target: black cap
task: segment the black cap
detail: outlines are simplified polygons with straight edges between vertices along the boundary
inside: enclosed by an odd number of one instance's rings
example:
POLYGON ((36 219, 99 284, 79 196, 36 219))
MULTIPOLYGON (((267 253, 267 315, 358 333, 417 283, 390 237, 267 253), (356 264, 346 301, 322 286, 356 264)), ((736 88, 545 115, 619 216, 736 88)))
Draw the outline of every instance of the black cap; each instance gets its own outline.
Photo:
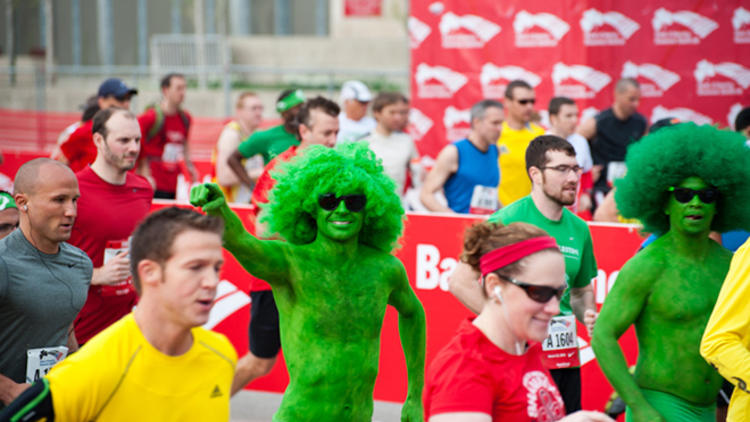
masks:
POLYGON ((100 85, 97 96, 100 97, 114 96, 115 97, 123 97, 127 95, 135 95, 138 93, 137 89, 129 87, 121 80, 117 78, 111 78, 106 80, 100 85))

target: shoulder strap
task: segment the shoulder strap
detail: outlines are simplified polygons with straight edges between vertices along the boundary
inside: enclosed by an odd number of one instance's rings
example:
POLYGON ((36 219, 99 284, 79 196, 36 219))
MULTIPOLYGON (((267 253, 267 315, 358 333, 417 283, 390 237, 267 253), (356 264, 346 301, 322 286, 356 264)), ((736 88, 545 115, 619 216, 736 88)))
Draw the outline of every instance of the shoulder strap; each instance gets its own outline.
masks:
POLYGON ((156 118, 153 126, 149 130, 146 136, 146 141, 148 142, 154 138, 161 130, 164 124, 164 114, 160 107, 156 104, 151 104, 145 108, 146 110, 153 109, 155 112, 156 118))

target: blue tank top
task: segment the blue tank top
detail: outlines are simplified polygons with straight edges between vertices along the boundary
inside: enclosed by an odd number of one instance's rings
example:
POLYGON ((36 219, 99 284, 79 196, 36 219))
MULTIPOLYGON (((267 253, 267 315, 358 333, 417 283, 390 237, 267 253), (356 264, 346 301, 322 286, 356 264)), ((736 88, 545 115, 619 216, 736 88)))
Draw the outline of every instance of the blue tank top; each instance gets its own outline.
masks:
POLYGON ((458 213, 468 213, 474 188, 478 185, 496 188, 499 184, 500 176, 498 165, 498 151, 496 145, 491 145, 486 152, 482 152, 478 149, 466 138, 453 143, 458 151, 458 170, 445 182, 444 191, 450 209, 458 213))

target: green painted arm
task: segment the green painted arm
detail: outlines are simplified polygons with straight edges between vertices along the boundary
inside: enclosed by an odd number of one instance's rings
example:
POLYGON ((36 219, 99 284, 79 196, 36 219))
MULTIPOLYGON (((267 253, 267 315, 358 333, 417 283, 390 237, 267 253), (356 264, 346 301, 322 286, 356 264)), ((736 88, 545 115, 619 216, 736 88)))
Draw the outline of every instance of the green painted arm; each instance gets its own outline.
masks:
POLYGON ((288 281, 288 265, 286 257, 287 244, 279 241, 260 240, 246 231, 241 221, 234 211, 230 209, 221 190, 218 185, 211 183, 205 183, 192 188, 190 194, 190 201, 193 206, 200 207, 208 214, 220 217, 225 221, 225 227, 223 239, 225 248, 230 252, 245 269, 253 275, 268 282, 273 286, 288 281))
POLYGON ((399 312, 399 331, 407 367, 408 385, 407 397, 402 410, 401 418, 402 422, 419 422, 423 421, 422 393, 424 385, 426 337, 425 328, 425 315, 423 307, 410 285, 402 264, 398 261, 398 267, 396 271, 396 285, 387 302, 399 312))
POLYGON ((635 380, 628 370, 628 366, 618 342, 623 333, 634 323, 645 306, 654 280, 658 278, 662 266, 648 258, 644 250, 626 263, 621 270, 613 287, 607 297, 597 320, 592 341, 592 346, 600 367, 610 383, 626 403, 632 408, 634 421, 664 421, 663 417, 647 402, 635 380))

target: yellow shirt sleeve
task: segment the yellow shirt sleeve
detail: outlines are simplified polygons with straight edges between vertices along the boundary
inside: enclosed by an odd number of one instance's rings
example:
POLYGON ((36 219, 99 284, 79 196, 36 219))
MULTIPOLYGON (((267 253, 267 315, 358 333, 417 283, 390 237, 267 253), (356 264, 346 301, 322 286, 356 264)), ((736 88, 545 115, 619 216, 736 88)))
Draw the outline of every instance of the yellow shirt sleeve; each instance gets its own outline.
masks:
POLYGON ((750 307, 747 303, 750 299, 750 240, 747 240, 735 254, 731 262, 730 269, 725 280, 701 341, 700 353, 709 363, 716 367, 721 375, 747 393, 747 383, 750 379, 750 351, 747 347, 750 343, 750 307))

